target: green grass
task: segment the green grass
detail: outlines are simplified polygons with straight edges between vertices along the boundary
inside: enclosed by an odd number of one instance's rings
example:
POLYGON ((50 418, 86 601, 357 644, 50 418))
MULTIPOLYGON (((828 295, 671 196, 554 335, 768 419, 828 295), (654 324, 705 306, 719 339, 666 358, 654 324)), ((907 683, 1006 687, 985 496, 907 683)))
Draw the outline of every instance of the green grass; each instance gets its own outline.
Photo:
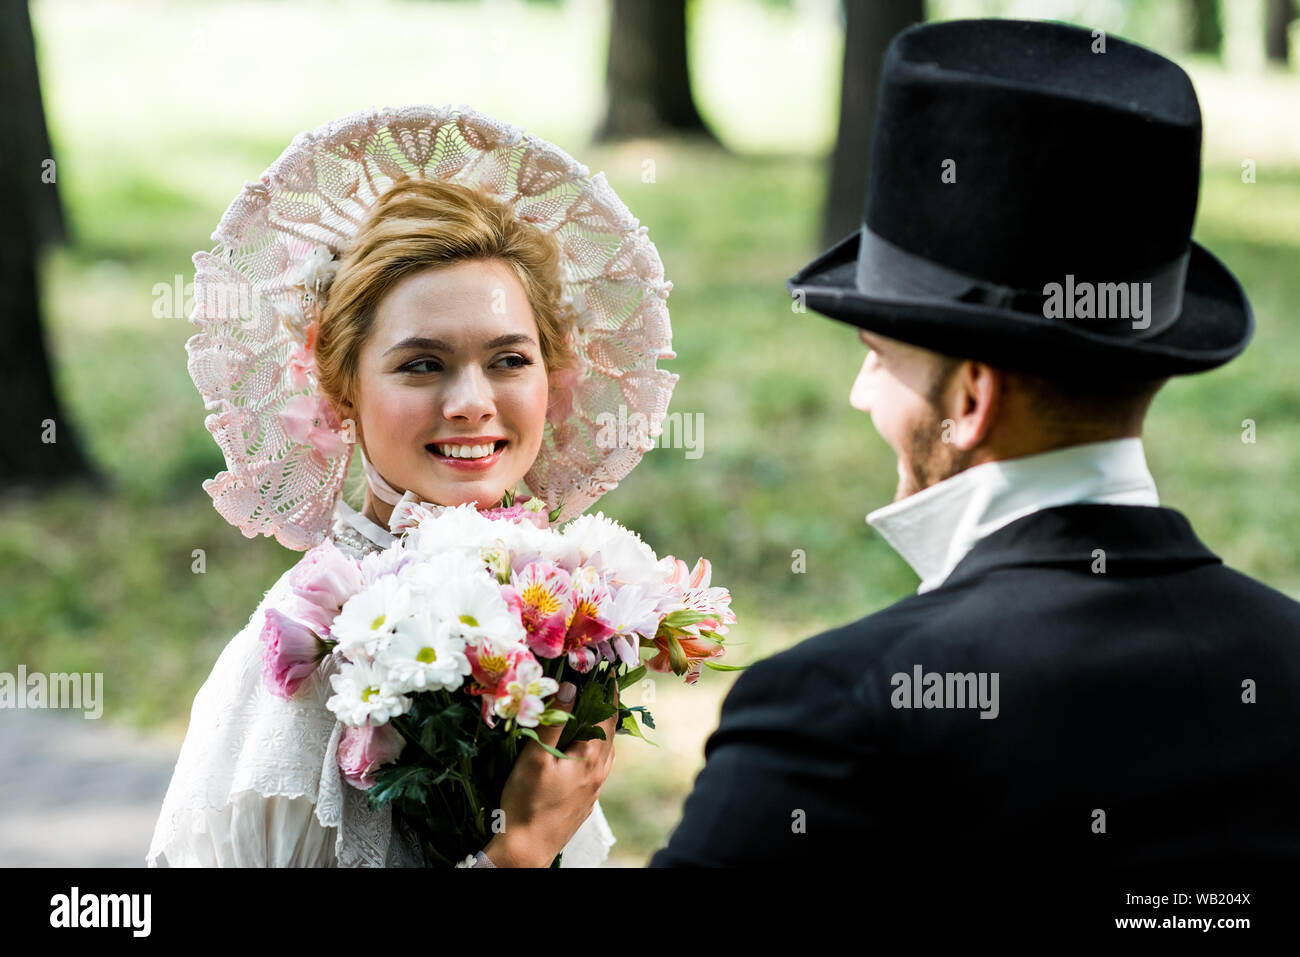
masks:
MULTIPOLYGON (((44 310, 56 381, 71 424, 110 483, 104 488, 69 487, 0 504, 0 669, 105 672, 106 719, 183 734, 193 696, 226 642, 241 628, 266 589, 298 556, 267 539, 247 540, 218 516, 200 485, 224 466, 185 368, 184 342, 197 330, 177 314, 156 318, 154 286, 192 278, 191 253, 205 247, 219 215, 245 179, 256 178, 296 131, 334 113, 296 89, 298 125, 282 138, 255 127, 239 133, 233 110, 220 131, 198 131, 193 118, 175 110, 149 135, 151 116, 127 113, 112 119, 133 135, 104 136, 71 94, 81 87, 60 75, 53 84, 60 183, 77 244, 51 254, 43 269, 44 310)), ((745 663, 894 602, 915 590, 917 578, 862 519, 893 496, 893 455, 847 396, 864 351, 850 327, 791 310, 783 281, 813 256, 826 173, 819 158, 739 156, 679 142, 645 142, 607 150, 572 149, 593 171, 601 168, 656 241, 674 288, 669 299, 677 358, 663 365, 681 376, 670 411, 703 417, 703 456, 687 459, 684 449, 658 448, 596 507, 642 532, 658 553, 713 560, 715 582, 731 587, 738 619, 733 662, 745 663), (806 573, 791 571, 796 549, 806 556, 806 573), (654 161, 654 182, 641 180, 647 159, 654 161)), ((1231 564, 1293 595, 1300 595, 1300 499, 1290 493, 1300 466, 1300 394, 1293 371, 1300 340, 1292 305, 1300 299, 1300 167, 1263 166, 1257 184, 1242 184, 1236 166, 1211 166, 1205 173, 1196 236, 1238 273, 1255 306, 1259 331, 1244 356, 1213 373, 1175 380, 1156 398, 1144 438, 1163 503, 1184 511, 1207 544, 1231 564), (1243 419, 1256 422, 1257 442, 1241 442, 1243 419)), ((628 740, 601 798, 617 836, 616 861, 637 865, 663 840, 702 761, 700 748, 734 675, 707 672, 695 689, 658 681, 656 748, 628 740)), ((50 59, 65 66, 86 38, 50 32, 50 59)), ((54 26, 67 26, 65 8, 40 6, 54 26)), ((351 500, 361 470, 354 462, 351 500)))

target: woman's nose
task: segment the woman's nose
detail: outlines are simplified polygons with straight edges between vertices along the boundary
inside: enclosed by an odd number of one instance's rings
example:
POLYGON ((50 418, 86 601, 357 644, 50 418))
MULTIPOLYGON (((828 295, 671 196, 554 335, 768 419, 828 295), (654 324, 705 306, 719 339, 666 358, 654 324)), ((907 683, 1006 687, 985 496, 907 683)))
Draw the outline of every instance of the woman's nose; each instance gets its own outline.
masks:
POLYGON ((494 407, 491 388, 482 370, 475 366, 462 368, 450 384, 443 400, 443 411, 446 418, 467 419, 474 422, 491 416, 494 407))

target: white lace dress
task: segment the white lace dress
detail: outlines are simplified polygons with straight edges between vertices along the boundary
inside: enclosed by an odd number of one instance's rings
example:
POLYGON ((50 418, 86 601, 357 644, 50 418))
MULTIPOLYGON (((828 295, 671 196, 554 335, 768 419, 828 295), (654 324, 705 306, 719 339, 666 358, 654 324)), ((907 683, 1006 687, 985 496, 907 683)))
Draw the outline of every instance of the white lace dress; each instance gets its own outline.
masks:
MULTIPOLYGON (((270 588, 244 628, 228 643, 194 700, 190 722, 146 858, 148 866, 402 867, 422 864, 417 841, 394 820, 388 805, 376 813, 367 806, 365 793, 345 783, 335 761, 341 726, 324 704, 332 693, 328 678, 335 666, 327 661, 288 702, 269 693, 263 684, 261 631, 263 607, 289 600, 289 570, 270 588)), ((598 803, 563 851, 562 867, 593 867, 604 862, 615 839, 598 803)), ((389 546, 393 536, 340 500, 335 510, 333 541, 354 557, 389 546)))

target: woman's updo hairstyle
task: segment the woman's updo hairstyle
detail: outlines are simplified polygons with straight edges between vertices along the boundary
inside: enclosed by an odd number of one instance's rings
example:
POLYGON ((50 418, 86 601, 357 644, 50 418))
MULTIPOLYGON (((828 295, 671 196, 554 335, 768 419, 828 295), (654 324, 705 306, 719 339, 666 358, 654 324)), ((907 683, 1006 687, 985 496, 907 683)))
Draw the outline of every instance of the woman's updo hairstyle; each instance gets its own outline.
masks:
POLYGON ((322 392, 337 407, 356 407, 359 357, 373 327, 378 305, 387 292, 407 274, 430 267, 474 260, 500 259, 512 267, 523 287, 537 323, 542 358, 548 373, 569 367, 575 359, 568 344, 569 313, 561 303, 560 249, 554 236, 517 219, 508 206, 471 187, 442 181, 409 178, 398 181, 380 195, 341 260, 320 313, 314 353, 316 377, 322 392))

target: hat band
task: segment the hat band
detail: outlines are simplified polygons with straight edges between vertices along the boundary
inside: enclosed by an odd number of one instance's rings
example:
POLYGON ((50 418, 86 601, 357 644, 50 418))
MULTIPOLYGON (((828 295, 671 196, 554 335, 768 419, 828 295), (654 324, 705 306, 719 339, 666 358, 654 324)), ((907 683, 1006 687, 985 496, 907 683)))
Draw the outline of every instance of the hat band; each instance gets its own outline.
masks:
POLYGON ((1158 335, 1174 323, 1182 311, 1184 287, 1191 247, 1170 263, 1116 281, 1100 283, 1081 280, 1069 273, 1038 291, 996 284, 958 271, 907 251, 883 238, 862 223, 855 284, 862 295, 914 304, 933 304, 937 299, 985 305, 1063 321, 1073 326, 1128 339, 1143 340, 1158 335))
POLYGON ((391 506, 395 506, 403 495, 385 481, 375 468, 371 465, 366 457, 363 448, 361 454, 364 472, 371 490, 377 498, 391 506))

